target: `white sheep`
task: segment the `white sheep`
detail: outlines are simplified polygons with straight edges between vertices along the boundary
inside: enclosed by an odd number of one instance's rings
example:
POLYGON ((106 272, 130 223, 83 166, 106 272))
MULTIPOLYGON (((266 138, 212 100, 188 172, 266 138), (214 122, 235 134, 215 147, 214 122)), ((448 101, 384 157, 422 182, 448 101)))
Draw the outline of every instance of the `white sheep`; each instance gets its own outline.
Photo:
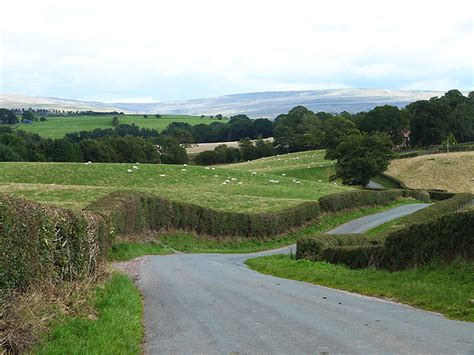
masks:
POLYGON ((275 180, 274 181, 273 179, 268 181, 272 184, 276 183, 275 182, 275 180))
POLYGON ((166 175, 164 174, 160 174, 160 177, 166 177, 166 175))
POLYGON ((296 184, 301 184, 301 182, 300 181, 296 181, 296 184))
POLYGON ((225 181, 221 184, 226 185, 228 183, 225 181))
POLYGON ((282 176, 286 176, 286 173, 282 173, 282 176))
POLYGON ((322 182, 321 178, 320 180, 319 178, 318 182, 322 182))
POLYGON ((240 184, 240 185, 244 183, 240 181, 237 183, 240 184))
POLYGON ((215 178, 219 177, 219 175, 214 175, 214 179, 215 178))
POLYGON ((184 164, 182 165, 186 167, 187 165, 188 164, 184 164))
POLYGON ((138 168, 138 167, 134 165, 133 168, 133 169, 137 170, 138 168))
POLYGON ((257 172, 253 171, 251 174, 252 176, 256 176, 257 174, 257 172))
POLYGON ((215 170, 214 166, 213 168, 212 166, 211 170, 215 170))
POLYGON ((210 167, 205 167, 206 170, 210 170, 210 167))
POLYGON ((127 171, 128 173, 132 173, 134 172, 130 169, 128 169, 127 171))
POLYGON ((239 179, 233 178, 231 178, 231 181, 237 181, 239 179))
POLYGON ((181 169, 182 172, 186 172, 186 169, 181 169))
POLYGON ((296 179, 292 179, 292 182, 295 183, 296 183, 296 179))

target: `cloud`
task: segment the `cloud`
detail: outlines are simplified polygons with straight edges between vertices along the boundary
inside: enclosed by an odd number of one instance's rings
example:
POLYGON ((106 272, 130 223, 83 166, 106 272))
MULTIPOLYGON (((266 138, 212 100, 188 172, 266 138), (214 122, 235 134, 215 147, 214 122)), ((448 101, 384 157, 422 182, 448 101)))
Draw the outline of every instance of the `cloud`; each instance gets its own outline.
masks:
POLYGON ((119 0, 112 3, 97 1, 17 0, 3 4, 4 12, 21 16, 7 16, 0 22, 2 59, 0 90, 4 92, 92 99, 102 98, 113 101, 117 98, 153 97, 161 100, 211 96, 238 92, 339 87, 374 87, 401 88, 427 86, 423 89, 448 89, 439 86, 455 84, 473 88, 473 14, 469 0, 452 0, 449 5, 425 1, 400 1, 393 3, 374 1, 337 1, 328 2, 306 1, 250 1, 176 0, 172 2, 137 0, 133 2, 119 0))

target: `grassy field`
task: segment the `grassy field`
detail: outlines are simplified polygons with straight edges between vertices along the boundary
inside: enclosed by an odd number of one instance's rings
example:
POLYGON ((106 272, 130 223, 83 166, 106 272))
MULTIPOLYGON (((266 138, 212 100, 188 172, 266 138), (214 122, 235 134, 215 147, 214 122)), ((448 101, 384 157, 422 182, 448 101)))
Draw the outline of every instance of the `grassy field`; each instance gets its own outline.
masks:
POLYGON ((470 192, 474 193, 474 152, 457 152, 446 154, 436 154, 404 159, 393 160, 387 170, 386 173, 399 179, 406 183, 410 188, 429 188, 442 189, 457 192, 470 192))
POLYGON ((83 317, 67 317, 51 325, 50 331, 32 353, 39 354, 142 354, 143 329, 142 320, 143 307, 140 293, 127 276, 123 275, 115 275, 102 287, 97 289, 95 298, 89 301, 98 313, 96 319, 83 317))
POLYGON ((251 268, 262 273, 311 283, 372 296, 380 297, 412 305, 427 310, 441 313, 450 318, 470 321, 474 321, 474 305, 471 301, 474 294, 474 262, 458 261, 448 265, 444 264, 432 264, 414 269, 397 272, 392 272, 369 269, 353 270, 341 265, 303 260, 294 260, 284 255, 278 255, 247 260, 246 264, 251 268))
MULTIPOLYGON (((46 138, 61 138, 68 133, 84 131, 91 131, 98 128, 113 128, 112 121, 113 115, 100 115, 96 116, 69 116, 47 117, 47 120, 43 122, 38 121, 31 124, 18 124, 13 128, 31 133, 35 133, 46 138)), ((149 128, 161 131, 167 127, 170 123, 177 122, 184 122, 193 125, 202 123, 209 124, 218 120, 212 118, 201 118, 198 116, 172 115, 164 115, 158 119, 154 118, 153 115, 148 115, 148 118, 144 118, 143 115, 115 115, 119 120, 119 124, 134 124, 142 128, 149 128)))
MULTIPOLYGON (((79 209, 83 208, 91 202, 115 190, 134 190, 154 193, 174 200, 193 203, 222 210, 255 212, 279 210, 297 205, 305 201, 317 199, 323 195, 345 191, 351 188, 333 184, 326 179, 317 181, 314 177, 326 175, 326 165, 331 165, 313 157, 313 175, 297 184, 290 171, 299 172, 309 162, 294 158, 293 153, 279 158, 263 159, 265 166, 275 167, 267 173, 259 171, 256 175, 252 175, 251 171, 231 165, 223 167, 208 168, 199 166, 183 166, 159 164, 140 164, 132 174, 127 172, 134 164, 118 164, 44 163, 8 162, 0 163, 0 192, 5 192, 42 202, 79 209), (297 161, 288 167, 288 176, 281 176, 284 159, 297 161), (272 184, 269 180, 279 180, 278 184, 272 184), (228 179, 229 183, 223 184, 228 179)), ((254 164, 262 164, 262 161, 255 161, 254 164)))

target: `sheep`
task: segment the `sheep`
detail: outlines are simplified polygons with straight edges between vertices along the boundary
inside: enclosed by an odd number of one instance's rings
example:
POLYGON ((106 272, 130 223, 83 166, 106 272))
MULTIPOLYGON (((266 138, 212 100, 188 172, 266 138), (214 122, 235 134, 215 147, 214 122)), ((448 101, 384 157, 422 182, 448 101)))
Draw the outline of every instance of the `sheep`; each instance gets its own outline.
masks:
POLYGON ((296 180, 296 184, 300 184, 302 183, 298 180, 297 182, 296 180))
POLYGON ((286 173, 282 173, 282 176, 286 176, 286 173))
POLYGON ((160 177, 166 177, 166 175, 164 174, 160 174, 160 177))
POLYGON ((295 183, 296 183, 296 179, 292 179, 292 182, 295 183))
POLYGON ((133 170, 129 169, 126 171, 129 173, 133 173, 133 170))
POLYGON ((182 172, 186 172, 186 169, 181 169, 182 172))
POLYGON ((244 183, 241 181, 238 182, 239 186, 240 185, 244 183))
POLYGON ((257 172, 253 171, 251 174, 252 176, 256 176, 257 174, 257 172))
POLYGON ((210 170, 210 167, 205 167, 205 170, 210 170))
POLYGON ((226 185, 228 183, 225 181, 221 184, 226 185))
POLYGON ((138 167, 134 165, 133 168, 133 169, 137 170, 138 168, 138 167))
POLYGON ((276 183, 275 182, 275 180, 274 181, 273 179, 268 181, 272 184, 276 183))
POLYGON ((184 164, 182 165, 186 167, 187 165, 188 164, 184 164))
POLYGON ((319 178, 318 182, 322 182, 321 178, 320 180, 319 178))
POLYGON ((231 178, 231 181, 237 181, 239 179, 233 178, 231 178))
POLYGON ((88 165, 93 163, 90 161, 86 162, 85 165, 88 165))
POLYGON ((275 180, 275 184, 279 183, 279 180, 275 180))
POLYGON ((211 170, 215 170, 214 166, 213 168, 212 166, 211 170))
POLYGON ((219 175, 214 175, 214 179, 215 178, 219 177, 219 175))
POLYGON ((334 186, 338 186, 339 185, 335 182, 334 181, 334 186))

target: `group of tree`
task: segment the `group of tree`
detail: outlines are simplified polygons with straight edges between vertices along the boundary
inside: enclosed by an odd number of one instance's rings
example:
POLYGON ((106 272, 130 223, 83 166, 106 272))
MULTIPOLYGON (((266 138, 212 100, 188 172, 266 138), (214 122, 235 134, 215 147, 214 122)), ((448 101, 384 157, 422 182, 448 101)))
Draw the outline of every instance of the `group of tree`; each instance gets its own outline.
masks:
POLYGON ((178 142, 171 137, 163 136, 154 141, 140 137, 114 135, 93 139, 85 139, 75 142, 65 138, 59 139, 44 139, 37 135, 19 131, 13 131, 7 127, 0 127, 0 161, 65 162, 83 162, 132 163, 136 162, 147 163, 173 163, 180 164, 188 162, 186 151, 178 142))
POLYGON ((271 141, 266 141, 260 136, 257 140, 252 140, 249 138, 245 138, 239 141, 238 147, 229 147, 225 144, 218 145, 214 150, 204 151, 196 155, 193 160, 197 165, 204 165, 227 164, 257 159, 264 157, 275 155, 276 151, 274 146, 271 141))

